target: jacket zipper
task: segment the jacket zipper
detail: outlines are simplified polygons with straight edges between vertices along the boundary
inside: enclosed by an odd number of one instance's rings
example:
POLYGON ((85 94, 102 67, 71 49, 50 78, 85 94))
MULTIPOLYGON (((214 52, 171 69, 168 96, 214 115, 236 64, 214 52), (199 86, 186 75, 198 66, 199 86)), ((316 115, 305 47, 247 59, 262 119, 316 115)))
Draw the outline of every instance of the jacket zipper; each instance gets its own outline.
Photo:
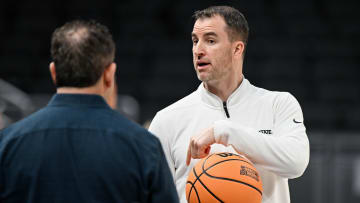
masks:
POLYGON ((227 104, 225 100, 223 103, 223 107, 227 118, 230 118, 229 111, 228 113, 227 104))

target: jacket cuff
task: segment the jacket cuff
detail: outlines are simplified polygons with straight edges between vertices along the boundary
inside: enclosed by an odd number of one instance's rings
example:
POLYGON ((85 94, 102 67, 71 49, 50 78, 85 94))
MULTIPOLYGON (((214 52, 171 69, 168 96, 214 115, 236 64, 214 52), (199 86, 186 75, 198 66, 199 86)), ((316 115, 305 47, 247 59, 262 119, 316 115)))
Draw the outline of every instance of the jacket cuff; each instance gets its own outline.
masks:
POLYGON ((225 145, 226 146, 228 145, 229 133, 227 132, 228 127, 228 123, 229 121, 224 120, 214 121, 214 136, 216 143, 225 145))

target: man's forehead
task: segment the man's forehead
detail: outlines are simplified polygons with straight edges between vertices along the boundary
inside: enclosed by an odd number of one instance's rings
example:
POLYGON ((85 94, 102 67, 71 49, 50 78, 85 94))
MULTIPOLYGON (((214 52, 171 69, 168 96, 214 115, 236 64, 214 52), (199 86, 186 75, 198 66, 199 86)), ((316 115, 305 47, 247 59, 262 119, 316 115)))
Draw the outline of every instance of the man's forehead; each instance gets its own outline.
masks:
POLYGON ((192 35, 203 35, 207 33, 216 33, 220 31, 225 31, 225 22, 222 17, 221 17, 217 15, 212 17, 206 18, 201 18, 196 21, 193 28, 192 35))

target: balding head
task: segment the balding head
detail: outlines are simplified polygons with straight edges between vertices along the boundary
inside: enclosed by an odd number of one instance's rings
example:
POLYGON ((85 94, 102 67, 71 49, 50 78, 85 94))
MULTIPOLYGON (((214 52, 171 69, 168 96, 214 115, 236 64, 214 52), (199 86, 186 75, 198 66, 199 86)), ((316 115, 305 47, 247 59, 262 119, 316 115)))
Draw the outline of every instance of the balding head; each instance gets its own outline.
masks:
POLYGON ((108 66, 113 62, 115 53, 115 45, 109 30, 104 26, 93 21, 88 22, 82 21, 72 21, 55 30, 52 36, 51 49, 51 53, 56 69, 56 87, 88 87, 94 85, 99 79, 107 66, 108 66))

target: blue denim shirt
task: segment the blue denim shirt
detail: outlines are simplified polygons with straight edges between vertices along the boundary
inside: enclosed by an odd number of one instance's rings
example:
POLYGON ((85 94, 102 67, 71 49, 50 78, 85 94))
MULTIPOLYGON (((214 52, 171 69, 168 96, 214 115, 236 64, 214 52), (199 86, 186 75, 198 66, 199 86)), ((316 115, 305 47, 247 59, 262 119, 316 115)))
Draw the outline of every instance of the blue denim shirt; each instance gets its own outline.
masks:
POLYGON ((165 159, 160 143, 157 138, 138 125, 128 120, 110 108, 101 96, 77 94, 56 94, 51 100, 47 106, 26 118, 3 130, 0 135, 0 203, 20 203, 25 202, 29 203, 78 202, 90 203, 94 202, 178 202, 178 198, 172 177, 165 159))

